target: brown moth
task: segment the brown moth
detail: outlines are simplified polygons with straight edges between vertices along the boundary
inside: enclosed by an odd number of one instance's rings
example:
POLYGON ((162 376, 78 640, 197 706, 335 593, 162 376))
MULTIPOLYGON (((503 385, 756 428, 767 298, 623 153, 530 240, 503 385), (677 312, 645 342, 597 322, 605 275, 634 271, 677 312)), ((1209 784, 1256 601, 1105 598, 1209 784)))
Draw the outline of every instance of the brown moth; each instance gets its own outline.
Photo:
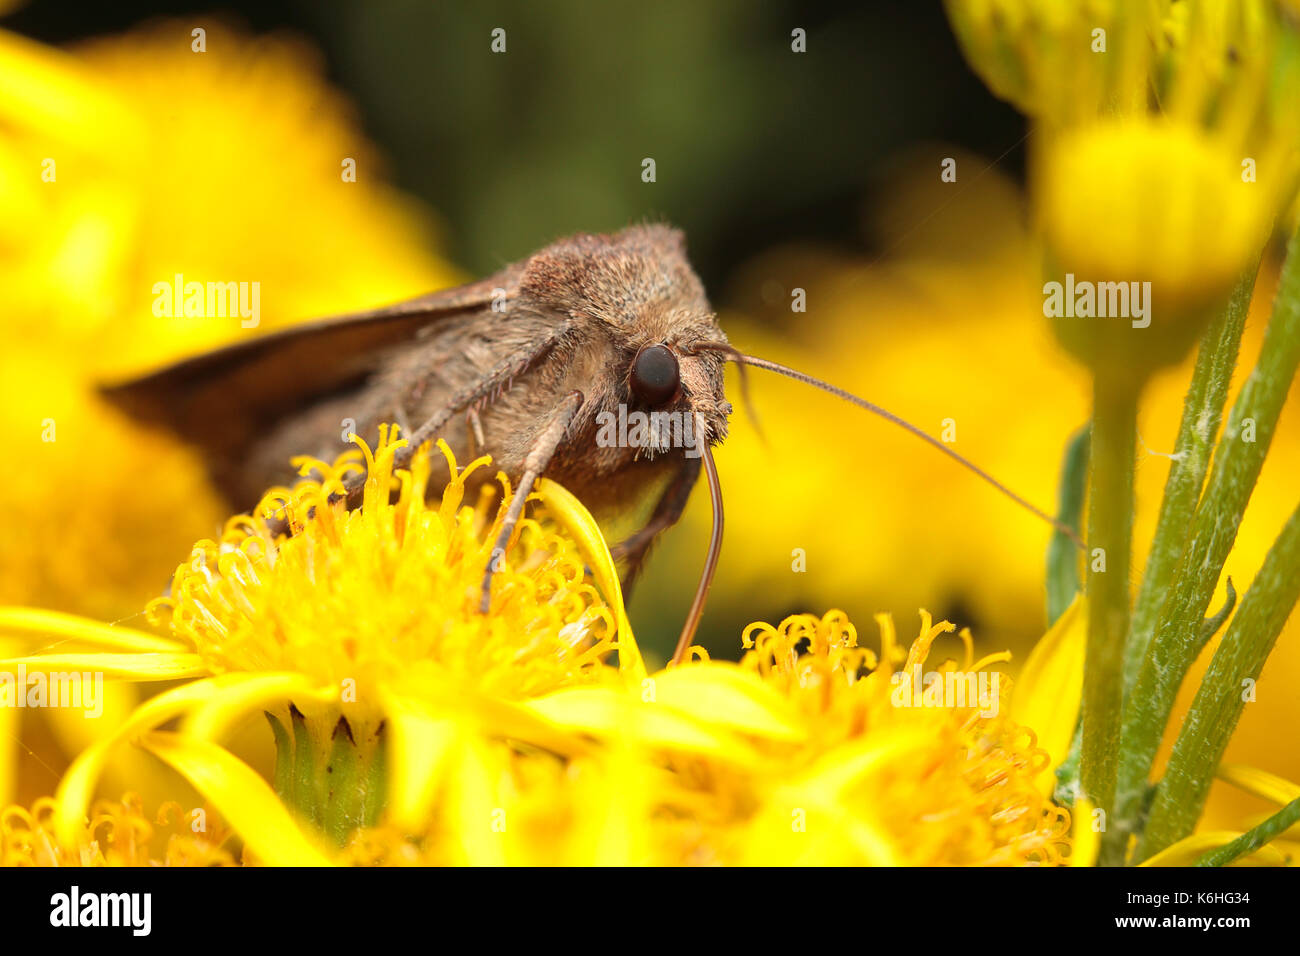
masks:
MULTIPOLYGON (((171 430, 201 448, 218 488, 238 507, 251 507, 268 486, 293 482, 292 456, 336 457, 346 430, 373 441, 383 422, 397 422, 411 444, 398 452, 397 467, 404 467, 419 444, 441 437, 462 461, 486 451, 517 488, 493 553, 503 553, 534 481, 544 475, 571 489, 599 519, 618 512, 656 488, 663 488, 646 525, 612 550, 625 563, 624 584, 629 588, 657 535, 677 522, 702 469, 708 476, 714 511, 713 535, 701 580, 673 659, 680 660, 690 645, 722 543, 722 499, 710 447, 725 439, 732 407, 724 393, 723 370, 726 361, 777 371, 838 395, 913 431, 1042 517, 1052 521, 936 440, 870 403, 777 363, 742 355, 729 345, 686 254, 683 234, 663 225, 636 225, 611 235, 581 234, 561 240, 483 280, 380 309, 294 327, 192 358, 132 382, 103 390, 109 399, 136 418, 171 430), (675 413, 695 444, 667 441, 653 428, 639 444, 598 441, 601 423, 618 414, 675 413)), ((492 561, 483 576, 482 610, 490 604, 492 561)), ((348 486, 349 505, 360 499, 361 479, 348 486)), ((488 469, 479 469, 471 481, 490 481, 488 469)), ((441 492, 435 468, 429 491, 441 492)))

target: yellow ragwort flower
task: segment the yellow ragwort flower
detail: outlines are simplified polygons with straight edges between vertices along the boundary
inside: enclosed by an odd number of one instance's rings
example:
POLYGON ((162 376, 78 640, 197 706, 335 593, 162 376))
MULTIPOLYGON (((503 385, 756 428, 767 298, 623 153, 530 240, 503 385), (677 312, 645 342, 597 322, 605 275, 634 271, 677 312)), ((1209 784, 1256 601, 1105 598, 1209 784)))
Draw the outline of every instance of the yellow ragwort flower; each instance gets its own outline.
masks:
POLYGON ((452 479, 436 504, 424 501, 430 467, 427 447, 415 455, 410 470, 393 474, 393 454, 406 443, 384 437, 373 456, 364 447, 331 463, 302 461, 322 478, 269 492, 256 513, 231 519, 220 542, 199 542, 191 561, 178 567, 170 597, 156 601, 150 611, 171 633, 170 639, 19 608, 0 613, 0 630, 30 640, 59 634, 55 648, 7 662, 30 673, 75 667, 133 681, 188 680, 150 700, 76 759, 57 792, 59 836, 71 843, 105 766, 123 740, 136 740, 177 770, 224 815, 259 859, 272 862, 324 860, 311 835, 301 833, 265 782, 215 742, 251 711, 274 710, 278 734, 292 726, 294 743, 281 749, 276 781, 289 806, 339 840, 378 811, 381 785, 393 820, 421 819, 437 791, 438 753, 468 733, 504 737, 567 754, 582 747, 518 705, 517 701, 569 684, 618 682, 620 673, 603 660, 617 649, 622 672, 633 681, 644 671, 622 608, 614 567, 593 520, 562 487, 543 480, 536 493, 557 526, 525 517, 494 578, 493 613, 478 613, 478 589, 503 509, 492 509, 488 493, 474 506, 462 505, 465 477, 488 461, 485 457, 462 469, 441 444, 452 479), (329 498, 364 457, 367 473, 364 503, 350 512, 329 498), (296 535, 273 535, 264 516, 292 511, 296 535), (180 735, 149 732, 176 716, 186 718, 180 735), (354 791, 338 793, 337 769, 356 774, 354 791), (290 793, 284 787, 289 770, 313 779, 290 793))
POLYGON ((772 783, 761 811, 748 827, 747 861, 755 863, 782 852, 793 862, 871 863, 877 865, 1011 865, 1060 863, 1069 853, 1069 813, 1047 800, 1037 782, 1049 769, 1050 756, 1038 746, 1035 732, 1008 719, 994 664, 1008 660, 1005 652, 975 660, 971 633, 961 630, 965 661, 931 662, 933 641, 956 628, 945 621, 935 625, 924 611, 920 633, 903 656, 890 616, 878 615, 882 646, 879 656, 857 647, 855 629, 840 615, 789 617, 778 630, 763 625, 746 632, 749 651, 740 664, 765 675, 797 707, 816 743, 801 755, 802 767, 772 783), (945 701, 944 706, 906 706, 907 691, 921 693, 900 678, 919 672, 929 661, 937 686, 954 676, 957 686, 992 677, 992 695, 965 703, 945 701), (795 821, 817 836, 802 847, 795 821))
POLYGON ((1293 106, 1300 94, 1300 31, 1278 18, 1271 5, 1244 0, 1220 4, 1177 4, 1161 35, 1171 38, 1166 52, 1148 42, 1142 65, 1130 82, 1137 96, 1111 104, 1100 113, 1041 116, 1032 160, 1037 215, 1047 251, 1046 279, 1058 290, 1045 307, 1066 347, 1096 372, 1141 382, 1153 369, 1180 360, 1246 269, 1255 264, 1275 222, 1294 200, 1300 165, 1300 115, 1293 106))
MULTIPOLYGON (((493 485, 473 507, 461 507, 466 479, 491 460, 486 456, 460 467, 444 442, 438 445, 452 477, 434 509, 424 502, 432 465, 428 453, 416 454, 411 469, 392 476, 392 455, 407 443, 383 437, 373 456, 365 445, 330 464, 303 458, 294 463, 323 478, 268 492, 253 514, 230 519, 221 540, 196 543, 191 561, 178 567, 170 595, 151 604, 152 618, 192 645, 210 673, 293 671, 327 686, 349 681, 357 699, 375 707, 385 688, 416 686, 423 680, 453 681, 504 699, 526 698, 581 679, 615 647, 616 612, 585 577, 582 554, 564 533, 524 518, 516 545, 521 561, 505 566, 493 580, 494 606, 490 616, 471 612, 492 546, 493 485), (321 503, 352 474, 364 469, 368 475, 363 505, 351 511, 321 503), (290 538, 278 538, 264 519, 287 513, 302 525, 290 538), (387 501, 390 480, 401 485, 395 501, 387 501)), ((559 500, 553 485, 547 484, 537 494, 548 501, 559 500)))
POLYGON ((1230 0, 1202 3, 1153 0, 947 0, 948 15, 970 63, 995 93, 1015 103, 1034 120, 1031 167, 1039 224, 1048 248, 1047 281, 1063 286, 1050 310, 1063 343, 1092 369, 1135 382, 1184 356, 1211 311, 1222 304, 1242 272, 1255 261, 1272 226, 1294 201, 1300 161, 1300 27, 1270 0, 1230 0), (1142 308, 1129 301, 1129 288, 1143 292, 1142 308))
POLYGON ((1138 89, 1149 46, 1161 50, 1169 45, 1161 23, 1169 16, 1170 0, 945 0, 946 13, 968 63, 994 93, 1032 117, 1074 115, 1096 110, 1120 97, 1134 98, 1135 78, 1138 89))
POLYGON ((739 664, 701 658, 647 677, 639 699, 605 688, 560 690, 527 706, 567 730, 581 731, 615 747, 638 747, 661 753, 671 774, 659 776, 650 829, 662 862, 785 865, 947 865, 1054 864, 1069 856, 1069 814, 1046 799, 1038 778, 1048 772, 1050 756, 1036 745, 1034 732, 1007 719, 998 678, 986 669, 1007 657, 1004 653, 974 661, 971 636, 963 631, 964 664, 948 661, 931 667, 941 682, 992 687, 981 699, 935 700, 899 689, 930 660, 933 640, 955 629, 922 613, 921 633, 906 653, 898 646, 891 618, 881 614, 882 649, 879 654, 858 646, 855 628, 841 612, 792 616, 776 627, 758 622, 745 630, 746 654, 739 664))
MULTIPOLYGON (((453 764, 447 791, 420 828, 404 830, 389 823, 358 832, 342 856, 354 864, 413 865, 454 863, 575 864, 831 864, 874 865, 1058 863, 1069 857, 1069 813, 1047 802, 1039 782, 1050 762, 1031 732, 998 715, 981 716, 979 706, 901 706, 895 665, 924 666, 935 639, 953 628, 924 619, 921 634, 906 654, 896 644, 891 620, 882 615, 882 654, 857 647, 855 629, 840 612, 794 616, 777 627, 756 623, 745 631, 746 656, 740 664, 709 660, 699 648, 688 663, 649 676, 639 685, 565 688, 528 703, 528 709, 559 727, 592 738, 597 748, 566 758, 463 741, 443 758, 453 764)), ((965 673, 975 674, 1006 655, 973 662, 966 634, 965 673)), ((956 665, 947 661, 936 670, 947 675, 956 665)))

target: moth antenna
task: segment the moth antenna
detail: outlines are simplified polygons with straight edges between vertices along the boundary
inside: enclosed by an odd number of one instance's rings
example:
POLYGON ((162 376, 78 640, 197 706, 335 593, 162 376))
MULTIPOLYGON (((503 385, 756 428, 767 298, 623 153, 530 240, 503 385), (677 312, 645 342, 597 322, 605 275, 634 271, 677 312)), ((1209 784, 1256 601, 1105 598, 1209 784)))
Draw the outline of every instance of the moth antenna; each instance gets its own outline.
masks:
POLYGON ((704 468, 709 487, 712 510, 712 528, 706 559, 695 595, 684 624, 671 660, 672 665, 680 664, 687 655, 703 612, 706 598, 719 560, 722 542, 724 522, 723 502, 720 482, 710 446, 707 441, 702 444, 704 468))
POLYGON ((1080 548, 1086 546, 1074 529, 1035 506, 969 460, 954 451, 950 447, 904 419, 845 390, 809 375, 776 362, 747 355, 729 347, 723 348, 707 345, 728 355, 729 360, 780 374, 827 392, 874 414, 900 427, 931 445, 953 459, 1014 502, 1050 525, 1057 531, 1067 536, 1080 548))

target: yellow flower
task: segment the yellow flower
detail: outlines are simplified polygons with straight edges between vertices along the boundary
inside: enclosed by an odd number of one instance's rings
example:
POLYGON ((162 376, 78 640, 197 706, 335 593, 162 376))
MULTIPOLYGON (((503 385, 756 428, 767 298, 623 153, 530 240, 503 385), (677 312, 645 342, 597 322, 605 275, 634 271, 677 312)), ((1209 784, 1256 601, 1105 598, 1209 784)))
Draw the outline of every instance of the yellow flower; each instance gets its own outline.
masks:
POLYGON ((173 579, 172 596, 154 602, 151 614, 172 633, 169 639, 18 608, 0 614, 0 631, 25 641, 60 635, 52 648, 5 662, 30 673, 77 669, 132 681, 188 681, 154 697, 79 756, 59 785, 54 826, 64 845, 72 845, 100 775, 124 741, 135 740, 175 769, 217 808, 259 859, 276 863, 326 860, 315 837, 294 825, 288 810, 260 777, 216 743, 252 711, 271 709, 280 748, 275 779, 285 804, 339 843, 363 822, 373 821, 385 793, 393 821, 422 820, 437 793, 440 753, 469 738, 504 738, 566 754, 583 747, 516 703, 565 685, 621 681, 603 659, 617 649, 623 676, 635 682, 644 672, 621 603, 611 560, 592 518, 560 487, 544 480, 536 492, 559 527, 525 517, 494 578, 492 614, 478 613, 478 589, 497 531, 486 493, 476 506, 462 506, 465 478, 488 461, 482 458, 462 469, 442 444, 451 479, 435 507, 425 501, 430 472, 427 446, 414 456, 410 470, 393 474, 393 454, 406 443, 384 436, 373 457, 365 446, 332 464, 303 460, 323 479, 269 492, 255 513, 230 519, 220 542, 200 542, 173 579), (329 498, 364 457, 367 475, 363 505, 351 512, 329 498), (298 531, 290 537, 272 535, 264 516, 289 512, 298 531), (176 716, 186 718, 180 734, 150 733, 176 716))
POLYGON ((1034 732, 1007 719, 999 679, 986 668, 1007 658, 1003 653, 975 661, 970 635, 963 631, 964 662, 933 665, 941 686, 971 687, 970 695, 954 700, 934 697, 909 680, 922 673, 936 638, 955 629, 946 622, 934 626, 923 612, 921 633, 905 654, 897 644, 891 617, 878 617, 883 642, 879 654, 858 646, 856 629, 840 611, 822 615, 792 615, 777 627, 755 623, 745 630, 746 653, 740 664, 700 659, 649 676, 637 701, 620 689, 567 689, 530 703, 529 708, 570 731, 581 731, 615 747, 638 747, 665 754, 672 776, 661 780, 652 836, 671 849, 665 862, 784 865, 1058 864, 1068 853, 1069 814, 1048 802, 1037 779, 1048 771, 1049 755, 1036 746, 1034 732))
POLYGON ((898 678, 922 671, 935 639, 956 629, 946 621, 935 626, 923 611, 921 631, 896 674, 891 663, 900 657, 890 617, 878 615, 883 645, 878 661, 856 649, 856 635, 839 614, 788 619, 779 630, 763 628, 741 665, 765 673, 781 686, 819 740, 800 757, 804 766, 784 769, 748 830, 746 860, 757 864, 775 854, 789 862, 870 863, 880 865, 964 865, 1055 864, 1068 855, 1069 814, 1045 799, 1036 781, 1048 771, 1049 755, 1037 746, 1034 730, 1014 724, 1003 712, 1002 692, 988 667, 1010 657, 1003 653, 975 660, 971 635, 963 629, 964 663, 947 660, 932 670, 942 682, 953 676, 974 686, 977 677, 992 678, 992 695, 962 706, 950 700, 943 706, 908 706, 906 691, 921 692, 898 678), (803 654, 796 650, 805 638, 810 646, 803 654), (868 674, 860 674, 857 667, 874 665, 868 674))
POLYGON ((1294 199, 1300 162, 1300 118, 1293 106, 1300 93, 1300 35, 1267 4, 1245 0, 1218 4, 1176 4, 1159 36, 1169 38, 1168 50, 1140 35, 1128 88, 1102 110, 1051 110, 1037 118, 1033 166, 1036 214, 1046 243, 1048 280, 1076 287, 1085 287, 1079 302, 1060 301, 1051 308, 1055 326, 1065 345, 1095 371, 1142 380, 1154 368, 1177 361, 1189 349, 1211 313, 1222 306, 1244 270, 1254 265, 1273 225, 1294 199), (1142 309, 1107 292, 1104 302, 1101 283, 1121 283, 1142 294, 1142 309), (1096 304, 1086 300, 1095 284, 1096 304))
MULTIPOLYGON (((954 629, 923 617, 921 634, 904 657, 888 616, 881 616, 881 654, 857 646, 855 629, 839 611, 820 616, 794 615, 777 627, 758 623, 745 630, 746 655, 740 664, 695 659, 633 685, 566 688, 527 703, 527 708, 561 728, 595 739, 599 748, 564 760, 540 753, 518 753, 464 739, 447 756, 455 785, 415 832, 387 824, 360 832, 344 851, 345 861, 368 864, 495 863, 814 864, 1002 864, 1059 862, 1069 854, 1069 815, 1046 800, 1036 779, 1045 773, 1049 756, 1035 746, 1033 733, 999 715, 981 715, 981 704, 903 706, 894 664, 924 666, 936 638, 954 629)), ((973 662, 966 634, 965 674, 975 675, 1006 655, 973 662)), ((955 672, 950 660, 935 671, 955 672)))
POLYGON ((1047 279, 1063 284, 1062 299, 1053 308, 1055 325, 1066 346, 1092 366, 1122 362, 1127 356, 1144 367, 1174 362, 1184 355, 1212 310, 1222 305, 1232 287, 1258 255, 1281 204, 1292 195, 1293 170, 1276 155, 1257 161, 1271 172, 1262 180, 1243 181, 1243 161, 1256 162, 1248 145, 1223 143, 1190 124, 1143 117, 1084 125, 1061 132, 1041 154, 1038 208, 1050 261, 1047 279), (1096 290, 1094 303, 1072 293, 1071 289, 1096 290), (1102 291, 1118 284, 1120 296, 1102 291))
POLYGON ((947 0, 949 18, 970 62, 995 92, 1013 101, 1033 119, 1032 164, 1038 219, 1047 244, 1047 281, 1069 285, 1050 313, 1065 345, 1094 370, 1140 382, 1155 368, 1181 359, 1213 309, 1222 305, 1243 270, 1254 262, 1274 221, 1293 202, 1300 159, 1300 116, 1293 106, 1300 94, 1300 29, 1267 0, 1228 0, 1212 3, 1091 0, 947 0), (1137 283, 1146 298, 1142 312, 1116 299, 1122 318, 1103 311, 1100 290, 1095 305, 1082 300, 1076 316, 1071 290, 1074 284, 1137 283), (1137 333, 1124 319, 1136 316, 1137 333))
MULTIPOLYGON (((228 521, 220 542, 201 541, 193 548, 193 560, 178 567, 170 596, 153 602, 152 617, 194 648, 210 673, 293 671, 323 685, 348 685, 358 701, 374 708, 385 689, 429 681, 462 683, 503 699, 530 697, 583 678, 614 646, 616 614, 584 576, 582 555, 566 537, 529 519, 522 521, 517 554, 533 563, 504 569, 494 580, 494 610, 489 616, 470 612, 494 539, 485 535, 491 487, 476 507, 461 508, 465 480, 491 460, 485 456, 461 468, 444 443, 438 443, 452 477, 435 510, 424 504, 431 466, 427 453, 416 454, 411 469, 392 478, 392 456, 407 443, 382 438, 373 457, 365 446, 331 464, 300 459, 301 468, 321 471, 323 479, 269 492, 253 514, 273 516, 289 512, 303 527, 291 537, 278 540, 262 518, 242 514, 228 521), (366 497, 360 509, 346 512, 321 503, 363 466, 367 472, 366 497), (390 480, 402 488, 395 503, 387 501, 390 480)), ((549 482, 537 494, 551 502, 562 500, 549 482)))
POLYGON ((606 752, 561 759, 547 752, 524 750, 465 737, 442 754, 446 782, 438 801, 431 805, 423 821, 402 826, 390 820, 357 832, 338 858, 349 865, 483 865, 572 866, 688 863, 669 840, 671 830, 651 813, 667 772, 635 756, 631 748, 611 748, 606 752))
POLYGON ((995 94, 1009 101, 1035 121, 1067 125, 1114 113, 1144 112, 1152 95, 1163 109, 1191 118, 1217 113, 1233 122, 1251 117, 1260 106, 1267 121, 1281 121, 1294 131, 1295 17, 1274 0, 1216 0, 1207 3, 1181 0, 944 0, 950 24, 971 67, 995 94))
MULTIPOLYGON (((778 628, 758 622, 745 630, 746 655, 739 664, 699 659, 637 681, 581 682, 526 701, 507 730, 453 720, 442 734, 410 719, 433 702, 409 700, 389 714, 422 739, 397 746, 425 762, 426 784, 437 784, 420 807, 390 808, 376 823, 347 831, 340 850, 327 850, 259 776, 225 749, 205 739, 228 712, 270 689, 247 682, 198 681, 163 707, 148 705, 133 722, 140 731, 181 711, 191 714, 178 733, 145 732, 139 743, 177 769, 232 819, 232 830, 176 805, 159 813, 192 824, 160 850, 135 801, 97 804, 88 822, 65 820, 67 793, 86 784, 85 769, 103 754, 83 757, 56 799, 0 812, 0 852, 7 863, 77 865, 158 862, 181 865, 218 862, 377 865, 711 863, 890 865, 1093 864, 1098 820, 1085 802, 1071 814, 1045 797, 1054 760, 1020 716, 1077 713, 1083 640, 1087 621, 1077 605, 1038 648, 1018 688, 1008 694, 989 669, 1007 654, 975 660, 970 634, 963 632, 964 660, 932 665, 938 682, 913 686, 905 679, 934 659, 933 643, 955 628, 923 614, 920 635, 904 653, 888 616, 880 615, 880 653, 859 647, 854 626, 839 612, 790 616, 778 628), (550 741, 520 747, 524 713, 550 724, 550 741), (967 699, 944 699, 965 681, 974 688, 981 673, 989 682, 967 699)), ((1151 861, 1150 865, 1184 864, 1240 835, 1235 831, 1198 833, 1151 861)), ((1225 777, 1276 802, 1289 802, 1300 790, 1266 774, 1225 767, 1225 777)), ((1240 862, 1281 864, 1295 858, 1295 845, 1280 838, 1240 862)), ((261 684, 292 690, 284 676, 263 672, 261 684)), ((85 641, 93 627, 65 631, 85 641)), ((453 703, 436 704, 444 717, 453 703)))
POLYGON ((1142 68, 1148 44, 1167 48, 1166 33, 1160 27, 1172 4, 1164 0, 945 0, 945 7, 954 32, 971 67, 996 95, 1010 101, 1029 116, 1058 116, 1070 111, 1094 111, 1120 93, 1132 97, 1133 81, 1142 68))

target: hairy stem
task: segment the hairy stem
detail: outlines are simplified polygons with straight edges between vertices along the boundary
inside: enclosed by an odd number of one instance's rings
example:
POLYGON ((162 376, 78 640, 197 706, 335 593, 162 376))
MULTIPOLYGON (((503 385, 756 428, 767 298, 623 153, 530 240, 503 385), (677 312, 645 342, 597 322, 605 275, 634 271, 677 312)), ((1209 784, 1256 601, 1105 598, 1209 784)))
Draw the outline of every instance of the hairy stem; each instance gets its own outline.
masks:
POLYGON ((1193 865, 1197 867, 1221 867, 1253 852, 1284 832, 1290 827, 1300 820, 1300 798, 1290 802, 1277 813, 1230 843, 1207 853, 1197 860, 1193 865))
POLYGON ((1148 857, 1191 833, 1203 808, 1213 777, 1245 705, 1244 686, 1257 679, 1289 615, 1300 596, 1300 510, 1298 506, 1274 544, 1247 592, 1227 633, 1215 653, 1179 735, 1166 772, 1158 788, 1137 854, 1139 860, 1148 857))
MULTIPOLYGON (((1062 531, 1055 531, 1050 541, 1047 558, 1047 621, 1049 629, 1068 607, 1082 588, 1079 569, 1080 555, 1075 541, 1062 531)), ((1073 529, 1078 534, 1087 485, 1087 473, 1091 426, 1085 425, 1071 437, 1064 457, 1059 485, 1057 521, 1073 529)))
POLYGON ((1265 457, 1284 401, 1300 360, 1300 236, 1291 238, 1272 315, 1258 362, 1243 385, 1216 448, 1210 478, 1192 524, 1191 534, 1175 569, 1146 654, 1125 705, 1115 812, 1108 837, 1113 846, 1126 847, 1128 835, 1136 832, 1152 764, 1182 680, 1199 650, 1203 620, 1265 457))
POLYGON ((1122 700, 1122 669, 1129 614, 1129 580, 1133 503, 1137 391, 1130 383, 1113 383, 1098 374, 1094 379, 1093 421, 1090 455, 1092 466, 1089 494, 1087 591, 1089 610, 1082 715, 1081 776, 1082 790, 1095 806, 1106 808, 1109 815, 1115 793, 1122 700))
POLYGON ((1148 650, 1163 600, 1186 541, 1208 469, 1214 439, 1220 424, 1230 382, 1237 361, 1242 332, 1248 312, 1258 269, 1258 259, 1238 283, 1225 310, 1211 323, 1203 336, 1191 382, 1186 395, 1173 461, 1166 482, 1158 521, 1134 612, 1125 654, 1124 683, 1126 694, 1131 691, 1148 650))

